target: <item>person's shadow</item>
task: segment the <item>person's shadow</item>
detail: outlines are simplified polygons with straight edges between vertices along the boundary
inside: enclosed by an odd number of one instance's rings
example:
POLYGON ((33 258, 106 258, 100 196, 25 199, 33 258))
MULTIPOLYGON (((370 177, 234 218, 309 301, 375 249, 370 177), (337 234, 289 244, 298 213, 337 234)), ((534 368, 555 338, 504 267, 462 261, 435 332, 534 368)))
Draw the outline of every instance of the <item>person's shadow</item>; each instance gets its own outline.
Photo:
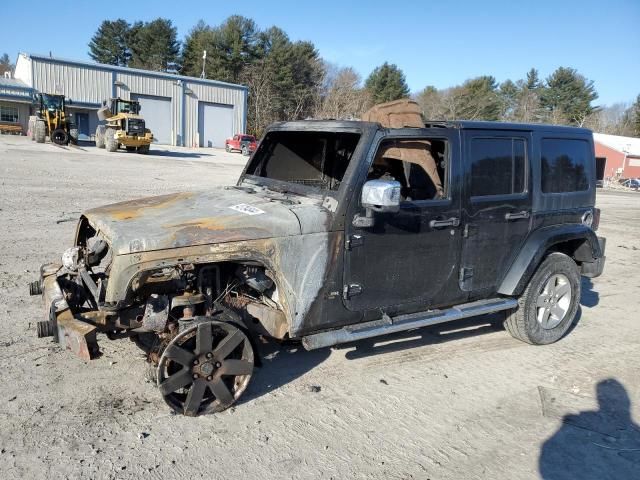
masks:
POLYGON ((600 409, 593 411, 583 411, 575 415, 566 415, 562 418, 563 426, 543 444, 539 461, 539 469, 542 478, 546 480, 574 480, 635 479, 640 478, 640 426, 634 423, 631 417, 631 402, 623 385, 615 379, 609 379, 597 383, 597 398, 600 409))

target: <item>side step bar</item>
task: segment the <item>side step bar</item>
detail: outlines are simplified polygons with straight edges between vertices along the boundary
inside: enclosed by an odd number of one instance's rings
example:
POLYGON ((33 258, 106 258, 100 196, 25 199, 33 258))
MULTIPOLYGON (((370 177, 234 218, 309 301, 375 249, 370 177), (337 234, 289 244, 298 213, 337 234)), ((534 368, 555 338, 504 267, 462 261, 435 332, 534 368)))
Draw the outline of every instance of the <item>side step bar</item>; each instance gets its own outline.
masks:
POLYGON ((495 299, 483 300, 459 305, 445 310, 433 310, 403 315, 392 318, 386 315, 382 319, 368 322, 351 325, 335 330, 310 335, 302 338, 303 346, 307 351, 389 334, 482 315, 489 314, 504 310, 516 308, 519 304, 515 298, 497 298, 495 299))

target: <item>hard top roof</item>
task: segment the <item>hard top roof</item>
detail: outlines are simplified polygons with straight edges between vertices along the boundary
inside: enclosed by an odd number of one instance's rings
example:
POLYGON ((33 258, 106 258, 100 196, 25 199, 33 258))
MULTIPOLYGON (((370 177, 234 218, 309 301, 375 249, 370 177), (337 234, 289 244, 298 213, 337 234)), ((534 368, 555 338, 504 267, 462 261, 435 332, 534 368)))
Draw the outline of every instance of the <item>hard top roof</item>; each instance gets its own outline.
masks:
MULTIPOLYGON (((592 135, 591 131, 584 128, 544 124, 534 124, 514 123, 491 121, 470 121, 466 120, 446 121, 430 121, 425 121, 425 128, 444 128, 467 129, 497 130, 540 131, 557 131, 558 133, 583 134, 592 135)), ((382 128, 379 123, 367 122, 356 120, 299 120, 301 121, 280 122, 273 124, 269 129, 284 130, 321 130, 335 128, 366 129, 369 128, 382 128)))

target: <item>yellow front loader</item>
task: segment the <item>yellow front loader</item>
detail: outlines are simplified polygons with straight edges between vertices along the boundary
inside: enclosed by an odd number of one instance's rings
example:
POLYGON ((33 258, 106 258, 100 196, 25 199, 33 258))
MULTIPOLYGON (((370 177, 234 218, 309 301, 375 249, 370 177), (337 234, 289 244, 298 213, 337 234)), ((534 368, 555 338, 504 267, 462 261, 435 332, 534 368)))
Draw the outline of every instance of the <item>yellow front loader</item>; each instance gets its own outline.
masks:
POLYGON ((109 106, 105 100, 103 107, 98 110, 98 118, 106 124, 97 126, 95 137, 96 147, 105 149, 110 152, 115 152, 123 145, 127 151, 136 151, 142 154, 148 153, 153 139, 153 135, 150 130, 146 128, 144 119, 140 114, 140 103, 136 101, 125 100, 118 98, 111 98, 109 106))
POLYGON ((78 131, 76 126, 72 120, 72 115, 67 112, 66 108, 66 104, 71 102, 65 100, 64 95, 59 95, 40 93, 34 94, 34 113, 29 120, 29 131, 32 139, 39 143, 44 143, 48 135, 53 143, 60 145, 77 144, 78 136, 78 131))

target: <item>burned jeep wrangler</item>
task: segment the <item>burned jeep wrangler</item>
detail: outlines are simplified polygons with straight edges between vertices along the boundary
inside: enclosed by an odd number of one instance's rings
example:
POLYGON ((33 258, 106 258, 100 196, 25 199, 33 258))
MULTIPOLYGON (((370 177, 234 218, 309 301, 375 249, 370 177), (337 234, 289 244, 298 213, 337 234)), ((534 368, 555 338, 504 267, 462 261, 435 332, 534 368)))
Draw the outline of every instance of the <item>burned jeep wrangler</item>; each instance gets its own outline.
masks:
POLYGON ((558 341, 570 328, 580 304, 581 276, 596 277, 603 271, 605 241, 596 235, 600 211, 594 207, 596 178, 593 140, 590 131, 576 128, 482 122, 423 122, 412 102, 396 102, 364 115, 368 121, 306 121, 272 124, 235 186, 147 198, 90 209, 80 217, 73 246, 63 253, 61 263, 43 265, 40 279, 29 286, 32 294, 42 294, 48 319, 38 324, 38 336, 50 336, 86 361, 99 356, 97 334, 135 340, 157 367, 157 385, 164 400, 177 412, 192 415, 220 411, 232 405, 246 389, 258 360, 253 338, 257 336, 299 341, 309 350, 500 311, 507 331, 519 340, 538 345, 558 341))

